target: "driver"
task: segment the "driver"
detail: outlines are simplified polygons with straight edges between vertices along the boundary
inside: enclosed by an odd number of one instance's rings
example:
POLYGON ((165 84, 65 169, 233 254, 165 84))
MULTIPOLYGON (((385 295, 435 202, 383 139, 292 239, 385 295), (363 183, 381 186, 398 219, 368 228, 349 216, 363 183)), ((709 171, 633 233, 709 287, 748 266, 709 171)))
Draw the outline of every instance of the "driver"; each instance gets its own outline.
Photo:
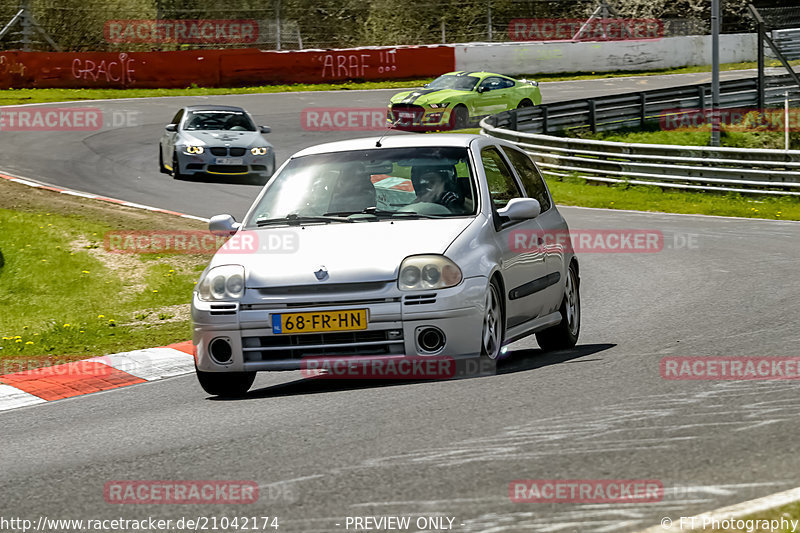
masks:
POLYGON ((414 184, 415 192, 417 196, 415 203, 425 202, 432 203, 436 203, 450 208, 463 206, 464 200, 462 196, 457 193, 449 189, 448 185, 451 181, 447 170, 429 170, 421 174, 414 184))

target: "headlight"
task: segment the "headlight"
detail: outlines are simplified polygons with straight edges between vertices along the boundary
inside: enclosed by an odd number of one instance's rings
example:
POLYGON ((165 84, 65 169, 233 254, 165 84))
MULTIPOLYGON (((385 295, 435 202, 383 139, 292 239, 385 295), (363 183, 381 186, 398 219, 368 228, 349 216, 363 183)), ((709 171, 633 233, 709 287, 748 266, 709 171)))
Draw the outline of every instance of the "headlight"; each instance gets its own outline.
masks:
POLYGON ((459 284, 462 280, 462 272, 456 264, 445 256, 435 255, 421 255, 408 257, 401 262, 398 284, 400 290, 420 290, 448 288, 459 284))
POLYGON ((191 154, 201 154, 204 152, 204 148, 201 146, 187 146, 186 149, 186 153, 191 154))
POLYGON ((255 148, 251 148, 251 154, 257 156, 265 155, 269 152, 267 147, 253 147, 255 148))
POLYGON ((449 102, 444 102, 446 103, 441 103, 435 104, 437 103, 431 104, 430 103, 430 107, 434 109, 443 109, 449 106, 449 102))
POLYGON ((244 294, 245 290, 244 281, 244 267, 237 265, 225 265, 210 269, 198 282, 196 290, 200 299, 204 301, 227 301, 240 299, 244 294))

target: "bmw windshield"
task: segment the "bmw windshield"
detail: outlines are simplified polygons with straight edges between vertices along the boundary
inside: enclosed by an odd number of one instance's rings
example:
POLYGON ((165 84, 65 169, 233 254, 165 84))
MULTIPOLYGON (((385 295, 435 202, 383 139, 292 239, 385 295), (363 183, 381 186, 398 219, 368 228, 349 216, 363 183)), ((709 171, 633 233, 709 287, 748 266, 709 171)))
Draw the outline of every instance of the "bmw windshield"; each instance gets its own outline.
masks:
POLYGON ((245 227, 252 228, 273 223, 294 223, 306 221, 317 223, 363 220, 418 218, 439 218, 472 215, 476 212, 476 187, 466 148, 444 147, 415 147, 411 148, 374 149, 309 155, 292 159, 271 183, 245 222, 245 227))

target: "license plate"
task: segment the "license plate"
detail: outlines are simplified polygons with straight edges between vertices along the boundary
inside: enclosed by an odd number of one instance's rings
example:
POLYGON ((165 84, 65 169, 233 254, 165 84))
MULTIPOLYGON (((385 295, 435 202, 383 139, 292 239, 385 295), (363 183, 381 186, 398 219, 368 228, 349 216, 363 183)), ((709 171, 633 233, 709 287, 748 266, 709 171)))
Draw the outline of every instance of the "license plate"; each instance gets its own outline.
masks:
POLYGON ((399 114, 400 119, 401 118, 408 118, 413 119, 415 115, 413 113, 401 112, 399 114))
POLYGON ((216 158, 216 164, 221 165, 242 165, 243 163, 243 159, 241 158, 216 158))
POLYGON ((357 330, 367 329, 367 309, 354 309, 352 310, 344 310, 320 312, 272 314, 272 327, 274 335, 357 330))

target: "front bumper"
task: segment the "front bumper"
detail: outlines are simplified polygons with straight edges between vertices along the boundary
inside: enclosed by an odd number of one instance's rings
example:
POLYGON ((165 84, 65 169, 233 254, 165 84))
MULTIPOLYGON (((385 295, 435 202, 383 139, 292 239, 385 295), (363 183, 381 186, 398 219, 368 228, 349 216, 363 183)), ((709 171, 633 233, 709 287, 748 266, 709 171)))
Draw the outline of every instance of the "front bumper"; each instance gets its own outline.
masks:
POLYGON ((390 106, 387 115, 387 124, 397 129, 404 131, 439 131, 451 129, 450 118, 452 107, 440 109, 433 109, 421 106, 406 106, 400 107, 390 106))
POLYGON ((260 156, 251 155, 249 148, 243 156, 235 157, 225 156, 221 157, 211 154, 208 148, 201 154, 189 154, 182 150, 178 150, 178 162, 180 167, 179 172, 184 175, 195 175, 208 174, 213 175, 236 176, 254 175, 266 177, 271 176, 274 171, 274 152, 268 151, 266 155, 260 156), (240 164, 219 163, 218 159, 234 159, 241 160, 240 164))
POLYGON ((306 294, 298 295, 294 289, 247 289, 244 298, 237 302, 202 302, 195 293, 192 304, 193 334, 198 369, 207 372, 230 372, 302 369, 302 360, 311 357, 344 357, 395 358, 399 356, 474 356, 480 353, 487 278, 467 278, 457 287, 432 291, 407 292, 399 290, 395 281, 386 283, 354 284, 335 294, 318 294, 311 286, 306 294), (358 331, 277 335, 272 332, 272 314, 367 309, 368 317, 367 329, 358 331), (418 336, 422 329, 439 328, 445 339, 443 347, 433 353, 420 349, 418 336), (211 356, 209 347, 220 338, 231 346, 230 360, 223 363, 211 356), (369 291, 359 290, 368 285, 369 291))

